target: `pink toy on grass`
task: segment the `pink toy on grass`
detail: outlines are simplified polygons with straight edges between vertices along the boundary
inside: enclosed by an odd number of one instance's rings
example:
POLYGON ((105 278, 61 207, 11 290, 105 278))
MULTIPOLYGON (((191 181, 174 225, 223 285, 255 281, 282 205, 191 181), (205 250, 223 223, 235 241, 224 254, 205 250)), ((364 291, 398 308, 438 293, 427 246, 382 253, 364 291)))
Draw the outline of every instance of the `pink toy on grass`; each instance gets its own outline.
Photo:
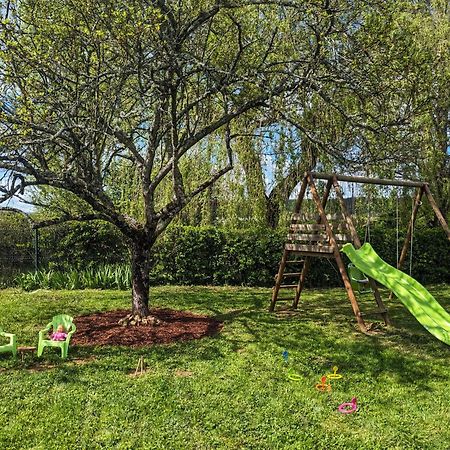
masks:
POLYGON ((338 408, 339 412, 343 414, 349 414, 354 412, 357 411, 357 400, 354 396, 354 398, 352 398, 351 402, 342 403, 338 408))

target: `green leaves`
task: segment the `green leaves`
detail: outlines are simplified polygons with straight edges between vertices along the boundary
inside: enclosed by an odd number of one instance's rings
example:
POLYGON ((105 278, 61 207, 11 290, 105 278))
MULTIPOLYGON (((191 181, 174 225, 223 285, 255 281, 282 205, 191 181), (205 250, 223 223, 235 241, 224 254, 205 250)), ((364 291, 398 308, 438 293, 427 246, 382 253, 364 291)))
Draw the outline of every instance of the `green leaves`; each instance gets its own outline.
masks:
POLYGON ((57 271, 53 270, 45 271, 44 270, 22 274, 16 278, 16 285, 25 290, 30 291, 38 289, 70 290, 85 289, 108 289, 127 290, 131 289, 131 268, 127 265, 105 265, 94 268, 90 268, 78 270, 57 271))

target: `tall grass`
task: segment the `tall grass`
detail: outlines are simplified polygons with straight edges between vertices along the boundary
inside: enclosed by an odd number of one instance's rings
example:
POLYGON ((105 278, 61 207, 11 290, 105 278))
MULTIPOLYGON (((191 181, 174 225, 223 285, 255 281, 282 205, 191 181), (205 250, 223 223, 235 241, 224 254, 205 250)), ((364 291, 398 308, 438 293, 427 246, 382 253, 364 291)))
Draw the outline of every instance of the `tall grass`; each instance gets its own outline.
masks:
POLYGON ((29 272, 19 275, 16 279, 16 284, 23 289, 29 291, 37 289, 54 289, 58 290, 63 289, 71 290, 84 289, 111 289, 126 290, 131 288, 131 268, 127 265, 103 265, 98 267, 81 270, 59 271, 54 270, 29 272))

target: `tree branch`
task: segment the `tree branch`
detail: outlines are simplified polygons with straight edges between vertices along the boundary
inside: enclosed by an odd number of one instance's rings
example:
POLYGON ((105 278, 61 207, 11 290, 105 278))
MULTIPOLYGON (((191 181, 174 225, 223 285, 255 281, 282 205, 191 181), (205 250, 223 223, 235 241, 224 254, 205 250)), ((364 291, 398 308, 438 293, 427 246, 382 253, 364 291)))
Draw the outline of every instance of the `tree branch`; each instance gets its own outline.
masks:
POLYGON ((72 221, 82 222, 96 220, 101 220, 111 222, 110 218, 106 217, 101 214, 86 214, 82 215, 67 215, 55 218, 39 221, 35 222, 33 226, 34 229, 38 229, 72 221))

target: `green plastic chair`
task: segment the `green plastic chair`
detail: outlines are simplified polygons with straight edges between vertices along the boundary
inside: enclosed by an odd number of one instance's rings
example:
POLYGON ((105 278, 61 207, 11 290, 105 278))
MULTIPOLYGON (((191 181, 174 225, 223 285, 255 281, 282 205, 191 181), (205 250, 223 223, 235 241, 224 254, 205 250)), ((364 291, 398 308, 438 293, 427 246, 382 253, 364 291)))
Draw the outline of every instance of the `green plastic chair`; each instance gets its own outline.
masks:
POLYGON ((15 358, 17 354, 17 348, 16 335, 14 334, 4 332, 0 327, 0 336, 6 337, 10 340, 9 344, 4 345, 0 345, 0 353, 4 353, 11 352, 15 358))
POLYGON ((57 347, 61 348, 61 356, 63 359, 68 357, 68 350, 71 337, 76 330, 76 327, 71 316, 65 315, 58 315, 53 317, 52 322, 48 323, 44 330, 39 331, 39 336, 38 349, 37 356, 40 357, 42 355, 44 347, 57 347), (56 330, 59 325, 63 325, 67 332, 67 338, 63 341, 54 341, 50 339, 47 339, 50 330, 56 330))
POLYGON ((366 275, 362 272, 355 266, 352 264, 348 264, 348 270, 349 276, 352 288, 360 294, 368 293, 372 292, 369 286, 369 281, 366 275))

